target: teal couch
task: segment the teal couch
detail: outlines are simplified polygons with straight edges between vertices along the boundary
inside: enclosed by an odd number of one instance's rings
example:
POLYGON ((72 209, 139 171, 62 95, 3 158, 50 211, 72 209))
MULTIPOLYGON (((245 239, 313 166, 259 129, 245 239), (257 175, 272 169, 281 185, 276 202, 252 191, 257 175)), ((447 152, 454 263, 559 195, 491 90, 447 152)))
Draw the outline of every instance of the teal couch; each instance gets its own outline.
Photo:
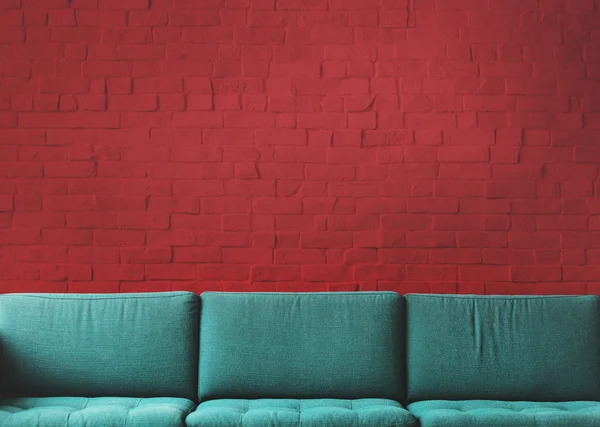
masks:
POLYGON ((593 296, 570 297, 490 297, 443 295, 400 295, 384 292, 344 293, 204 293, 199 297, 188 292, 105 295, 33 294, 0 294, 0 427, 385 427, 552 426, 585 427, 600 426, 600 298, 593 296))

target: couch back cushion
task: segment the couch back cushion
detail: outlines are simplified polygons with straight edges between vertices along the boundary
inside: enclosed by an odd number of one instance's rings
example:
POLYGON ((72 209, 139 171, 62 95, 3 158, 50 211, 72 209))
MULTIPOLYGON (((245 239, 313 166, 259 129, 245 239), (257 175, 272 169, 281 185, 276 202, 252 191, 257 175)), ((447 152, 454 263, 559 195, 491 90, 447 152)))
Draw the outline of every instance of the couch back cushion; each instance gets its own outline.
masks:
POLYGON ((199 298, 193 293, 175 292, 171 293, 85 295, 63 294, 8 294, 0 296, 0 378, 4 394, 13 397, 58 396, 185 397, 195 399, 197 389, 199 298))
POLYGON ((383 292, 342 293, 212 293, 202 293, 200 344, 199 395, 201 400, 220 398, 378 398, 402 399, 404 395, 404 327, 403 323, 404 301, 398 294, 383 292))
POLYGON ((436 295, 407 295, 407 351, 408 397, 410 401, 439 399, 450 400, 484 399, 499 400, 552 401, 600 400, 600 321, 599 298, 594 296, 562 297, 492 297, 436 295))

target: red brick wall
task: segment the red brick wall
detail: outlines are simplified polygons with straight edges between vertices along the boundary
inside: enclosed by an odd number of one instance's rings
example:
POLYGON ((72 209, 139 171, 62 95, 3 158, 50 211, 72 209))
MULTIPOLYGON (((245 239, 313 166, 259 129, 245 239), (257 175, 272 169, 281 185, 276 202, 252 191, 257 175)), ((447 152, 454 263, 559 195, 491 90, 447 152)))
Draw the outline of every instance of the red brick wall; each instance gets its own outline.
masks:
POLYGON ((131 291, 181 289, 272 290, 338 290, 377 289, 405 292, 590 293, 600 292, 600 137, 600 4, 590 0, 0 0, 0 291, 131 291))

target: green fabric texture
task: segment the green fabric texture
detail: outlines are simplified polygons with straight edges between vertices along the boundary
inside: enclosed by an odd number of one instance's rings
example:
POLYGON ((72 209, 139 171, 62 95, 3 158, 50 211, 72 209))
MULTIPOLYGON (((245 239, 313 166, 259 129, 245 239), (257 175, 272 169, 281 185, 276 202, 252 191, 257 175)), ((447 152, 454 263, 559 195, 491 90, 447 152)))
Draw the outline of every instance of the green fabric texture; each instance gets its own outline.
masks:
POLYGON ((482 400, 464 401, 438 401, 417 402, 409 405, 408 409, 418 418, 421 427, 472 427, 476 426, 495 427, 523 427, 532 426, 549 427, 595 427, 600 426, 600 402, 573 401, 564 403, 487 401, 482 400))
POLYGON ((170 293, 82 295, 72 294, 12 294, 0 295, 0 341, 2 345, 2 357, 0 361, 1 380, 5 397, 36 397, 69 396, 96 397, 111 396, 152 397, 182 397, 196 399, 197 393, 199 297, 192 293, 170 293))
POLYGON ((404 300, 398 294, 388 292, 337 293, 214 293, 201 294, 202 304, 200 328, 200 365, 199 396, 201 400, 225 398, 387 398, 401 401, 404 396, 404 300))
POLYGON ((186 424, 190 427, 342 427, 391 427, 416 426, 416 419, 398 403, 392 400, 380 399, 339 400, 333 399, 312 399, 308 400, 286 399, 270 399, 248 400, 225 399, 207 401, 200 404, 197 409, 187 417, 186 424))
POLYGON ((600 298, 593 296, 563 297, 490 297, 443 295, 406 295, 408 401, 441 399, 454 400, 479 399, 539 401, 559 401, 600 400, 600 298))
POLYGON ((92 398, 50 397, 48 398, 21 398, 0 400, 0 427, 181 427, 185 426, 185 418, 195 405, 191 400, 180 398, 92 398))

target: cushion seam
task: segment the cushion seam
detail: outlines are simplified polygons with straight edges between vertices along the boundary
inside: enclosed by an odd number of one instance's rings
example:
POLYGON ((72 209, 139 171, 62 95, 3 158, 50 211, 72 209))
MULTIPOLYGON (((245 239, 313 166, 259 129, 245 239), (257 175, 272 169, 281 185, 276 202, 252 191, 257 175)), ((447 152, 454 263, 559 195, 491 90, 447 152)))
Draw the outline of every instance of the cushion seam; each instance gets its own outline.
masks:
POLYGON ((556 299, 596 299, 594 295, 565 296, 559 295, 533 296, 514 296, 508 297, 492 295, 463 295, 447 294, 443 295, 427 294, 406 294, 407 299, 413 296, 443 299, 447 298, 454 299, 463 299, 467 300, 472 299, 482 299, 491 301, 496 300, 510 300, 514 301, 527 300, 556 299))
POLYGON ((27 298, 32 298, 53 300, 57 300, 64 301, 62 300, 77 301, 98 301, 115 300, 134 299, 132 300, 141 299, 160 299, 169 298, 188 297, 194 294, 185 295, 187 294, 172 295, 154 296, 148 296, 116 297, 83 298, 63 297, 38 296, 36 295, 9 294, 6 294, 5 299, 6 297, 27 298))
MULTIPOLYGON (((357 291, 355 292, 287 292, 260 292, 261 295, 273 295, 284 296, 288 295, 308 297, 319 296, 330 296, 339 295, 365 297, 365 296, 388 295, 400 295, 394 292, 384 291, 366 292, 368 291, 357 291)), ((233 295, 237 296, 244 295, 250 295, 246 292, 203 292, 202 295, 233 295)))

